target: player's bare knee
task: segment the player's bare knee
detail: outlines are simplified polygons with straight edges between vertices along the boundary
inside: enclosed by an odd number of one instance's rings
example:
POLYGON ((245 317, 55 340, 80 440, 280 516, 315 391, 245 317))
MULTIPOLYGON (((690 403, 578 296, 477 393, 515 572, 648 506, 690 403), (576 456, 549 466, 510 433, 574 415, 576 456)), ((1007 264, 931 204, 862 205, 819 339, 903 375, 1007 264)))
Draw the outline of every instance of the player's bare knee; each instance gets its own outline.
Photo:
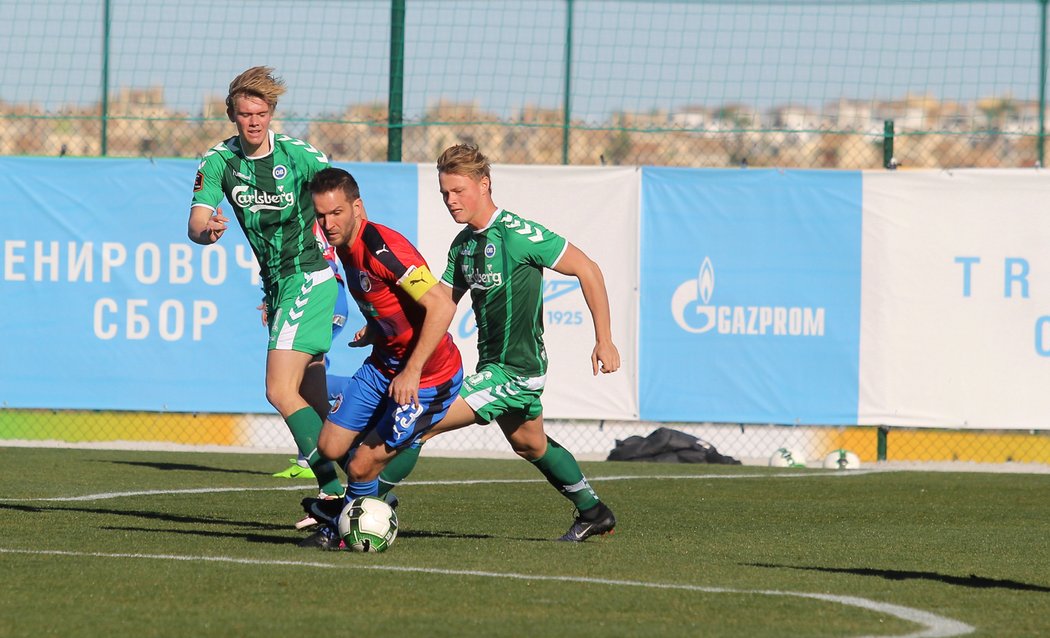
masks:
POLYGON ((297 393, 288 391, 283 388, 268 386, 266 390, 266 397, 269 403, 281 414, 287 416, 293 404, 294 399, 302 400, 297 393))
POLYGON ((546 450, 546 442, 545 439, 543 441, 515 440, 510 441, 513 451, 520 457, 526 460, 533 461, 542 457, 546 450))
POLYGON ((338 437, 332 434, 333 431, 329 425, 322 429, 317 442, 318 453, 323 457, 329 460, 338 460, 344 456, 349 448, 347 444, 338 437))
POLYGON ((354 482, 365 482, 373 480, 379 476, 382 468, 366 453, 361 453, 368 448, 360 447, 351 459, 347 468, 348 479, 354 482))
POLYGON ((334 442, 321 439, 319 439, 317 448, 320 455, 324 458, 331 461, 337 461, 345 454, 345 450, 341 449, 341 446, 334 442))

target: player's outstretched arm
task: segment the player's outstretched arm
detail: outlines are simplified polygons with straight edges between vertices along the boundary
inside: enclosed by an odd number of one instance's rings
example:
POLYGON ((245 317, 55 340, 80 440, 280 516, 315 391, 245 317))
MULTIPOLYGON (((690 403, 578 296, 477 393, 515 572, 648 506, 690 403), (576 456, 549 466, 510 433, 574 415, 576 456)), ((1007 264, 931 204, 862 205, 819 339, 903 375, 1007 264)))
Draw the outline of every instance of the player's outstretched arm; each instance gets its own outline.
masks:
POLYGON ((193 242, 204 245, 214 244, 225 232, 229 220, 222 213, 221 208, 214 210, 207 206, 198 205, 191 208, 188 226, 188 236, 193 242))
POLYGON ((591 356, 593 374, 615 372, 620 366, 620 355, 612 339, 611 330, 611 316, 607 291, 603 275, 598 265, 573 244, 569 243, 565 252, 553 268, 557 273, 577 277, 580 282, 582 291, 592 317, 596 343, 591 356))

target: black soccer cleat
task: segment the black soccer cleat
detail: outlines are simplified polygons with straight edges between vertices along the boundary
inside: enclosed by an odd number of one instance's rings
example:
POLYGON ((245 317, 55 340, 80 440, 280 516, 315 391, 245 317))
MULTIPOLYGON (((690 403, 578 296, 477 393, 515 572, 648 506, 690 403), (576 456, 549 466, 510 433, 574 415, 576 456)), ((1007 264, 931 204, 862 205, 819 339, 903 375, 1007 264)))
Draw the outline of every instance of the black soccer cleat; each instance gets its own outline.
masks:
POLYGON ((297 543, 298 547, 319 549, 325 551, 330 551, 339 550, 345 548, 345 544, 339 534, 332 526, 324 525, 317 531, 297 543))
POLYGON ((316 498, 304 498, 301 502, 302 507, 308 518, 313 518, 316 524, 321 524, 335 527, 339 516, 345 504, 345 499, 341 497, 329 498, 316 498))
POLYGON ((600 535, 613 532, 616 523, 616 519, 612 511, 603 503, 599 502, 597 506, 579 513, 569 530, 557 540, 571 542, 582 542, 591 536, 600 535))

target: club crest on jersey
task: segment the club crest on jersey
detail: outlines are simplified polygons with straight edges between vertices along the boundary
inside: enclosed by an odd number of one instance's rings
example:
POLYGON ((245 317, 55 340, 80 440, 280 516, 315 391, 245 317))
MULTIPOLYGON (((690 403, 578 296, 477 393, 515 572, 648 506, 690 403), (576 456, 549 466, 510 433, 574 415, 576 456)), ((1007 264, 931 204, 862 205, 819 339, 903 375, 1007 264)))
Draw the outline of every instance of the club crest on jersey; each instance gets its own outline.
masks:
POLYGON ((194 184, 194 192, 198 192, 202 190, 204 185, 204 176, 202 171, 197 171, 194 184))
POLYGON ((287 168, 282 165, 276 165, 273 169, 272 174, 274 178, 279 180, 284 178, 287 174, 287 168))
POLYGON ((370 292, 371 288, 371 281, 368 273, 362 271, 358 271, 360 288, 365 292, 370 292))
POLYGON ((485 247, 484 252, 486 258, 492 258, 495 254, 495 247, 492 243, 488 243, 485 247))

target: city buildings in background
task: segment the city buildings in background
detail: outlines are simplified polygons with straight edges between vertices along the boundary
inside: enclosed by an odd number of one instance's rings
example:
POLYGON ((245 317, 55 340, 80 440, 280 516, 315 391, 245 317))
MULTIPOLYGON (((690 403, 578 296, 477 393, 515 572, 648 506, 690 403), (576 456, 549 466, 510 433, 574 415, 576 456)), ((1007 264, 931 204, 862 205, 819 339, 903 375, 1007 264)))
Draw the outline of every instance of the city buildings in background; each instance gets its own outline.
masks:
MULTIPOLYGON (((1003 97, 982 99, 970 104, 944 101, 930 95, 909 95, 900 99, 877 102, 841 99, 817 109, 803 105, 786 104, 761 113, 747 104, 699 105, 677 109, 614 113, 607 123, 572 121, 569 133, 568 163, 581 165, 760 166, 831 168, 871 168, 883 165, 887 120, 894 124, 894 156, 905 167, 1018 167, 1035 165, 1041 125, 1038 102, 1003 97)), ((430 105, 421 121, 405 121, 402 130, 402 161, 430 162, 448 145, 465 141, 477 143, 497 162, 511 164, 562 164, 565 128, 560 110, 526 106, 511 120, 487 111, 476 102, 439 99, 430 105)), ((198 157, 205 149, 234 132, 221 97, 208 98, 197 115, 167 109, 162 86, 143 89, 120 89, 109 99, 105 155, 120 157, 198 157)), ((101 106, 69 107, 50 113, 35 105, 0 103, 0 155, 95 156, 103 155, 101 106)), ((381 104, 352 104, 342 112, 301 119, 278 110, 273 128, 307 139, 339 161, 387 161, 388 130, 386 105, 381 104)))

